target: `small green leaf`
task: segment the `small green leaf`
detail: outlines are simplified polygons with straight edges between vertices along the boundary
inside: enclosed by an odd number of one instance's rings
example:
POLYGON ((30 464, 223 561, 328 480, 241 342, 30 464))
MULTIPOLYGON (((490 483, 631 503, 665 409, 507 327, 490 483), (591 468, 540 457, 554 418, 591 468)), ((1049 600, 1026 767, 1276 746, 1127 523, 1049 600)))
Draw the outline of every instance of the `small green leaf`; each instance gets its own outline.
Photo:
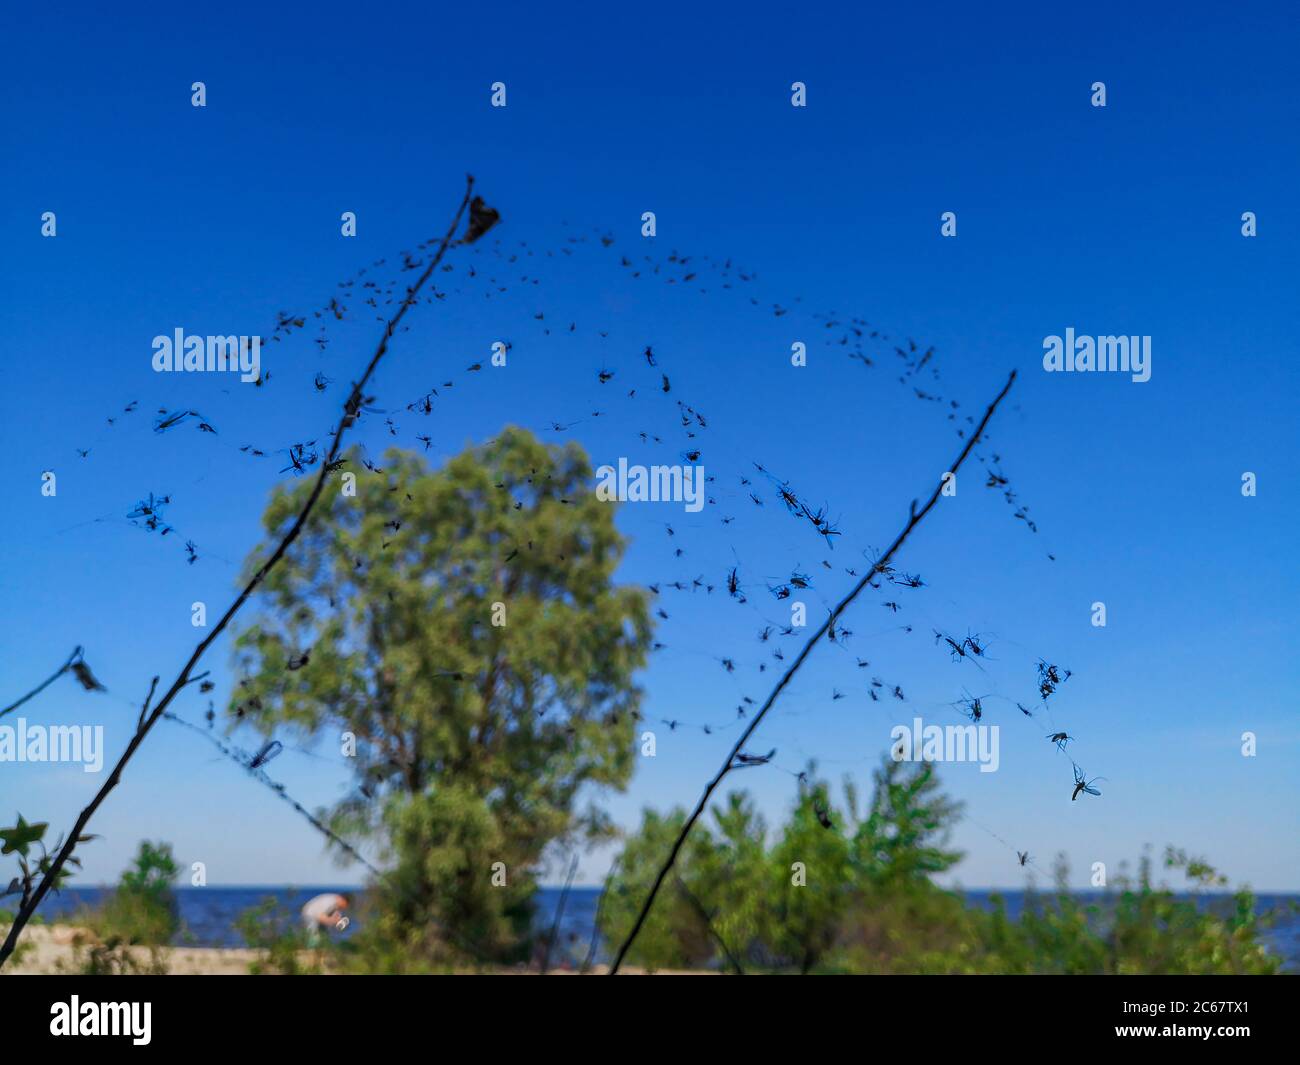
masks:
POLYGON ((6 829, 0 829, 0 841, 4 842, 0 850, 0 855, 17 852, 25 857, 31 844, 40 841, 48 827, 48 823, 28 824, 19 813, 16 827, 6 829))

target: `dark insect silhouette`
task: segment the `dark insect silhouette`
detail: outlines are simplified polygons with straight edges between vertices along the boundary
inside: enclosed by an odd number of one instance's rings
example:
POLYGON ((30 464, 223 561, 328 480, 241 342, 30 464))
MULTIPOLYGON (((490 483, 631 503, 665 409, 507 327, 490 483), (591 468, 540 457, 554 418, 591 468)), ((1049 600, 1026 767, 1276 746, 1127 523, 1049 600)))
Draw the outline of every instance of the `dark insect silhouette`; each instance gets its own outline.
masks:
POLYGON ((79 660, 72 663, 72 670, 76 678, 86 691, 106 691, 107 689, 98 681, 84 661, 79 660))
POLYGON ((308 664, 310 657, 310 650, 306 650, 299 655, 294 655, 289 657, 286 663, 286 668, 291 671, 295 671, 304 667, 308 664))
POLYGON ((1044 660, 1040 660, 1037 665, 1040 696, 1045 700, 1056 691, 1059 686, 1073 674, 1067 669, 1062 673, 1056 665, 1050 664, 1044 660))
POLYGON ((1048 736, 1049 742, 1053 742, 1057 746, 1059 750, 1064 751, 1067 743, 1074 738, 1070 736, 1065 732, 1056 732, 1048 736))
POLYGON ((1019 863, 1022 867, 1026 865, 1030 858, 1029 852, 1022 852, 1016 851, 1019 863))
POLYGON ((198 412, 191 410, 185 410, 169 413, 164 410, 160 412, 163 416, 156 420, 154 426, 154 432, 161 433, 181 423, 191 416, 196 417, 203 421, 203 417, 198 412))
POLYGON ((743 768, 761 765, 769 763, 776 753, 775 747, 765 755, 752 755, 741 752, 737 753, 735 757, 735 768, 743 768))
POLYGON ((959 643, 949 636, 940 632, 935 630, 936 643, 943 641, 948 644, 953 661, 957 661, 966 657, 967 653, 965 643, 959 643))
POLYGON ((249 769, 257 769, 262 767, 282 752, 283 746, 279 741, 273 740, 267 742, 250 761, 248 765, 249 769))
POLYGON ((1100 796, 1101 792, 1093 787, 1096 782, 1106 778, 1098 777, 1088 781, 1084 772, 1076 763, 1074 769, 1074 787, 1072 795, 1072 801, 1076 800, 1078 795, 1081 791, 1095 796, 1100 796))
POLYGON ((462 239, 462 243, 467 244, 475 242, 493 227, 500 219, 500 215, 497 210, 487 205, 481 196, 475 196, 470 205, 470 214, 465 235, 462 239))
POLYGON ((131 511, 127 513, 127 518, 133 522, 143 519, 145 527, 152 531, 161 531, 163 536, 172 531, 171 526, 166 524, 162 517, 162 508, 170 502, 170 496, 155 497, 152 492, 146 500, 139 501, 131 511))
POLYGON ((823 828, 828 829, 833 828, 833 823, 830 817, 828 806, 819 799, 814 799, 813 806, 815 815, 823 828))

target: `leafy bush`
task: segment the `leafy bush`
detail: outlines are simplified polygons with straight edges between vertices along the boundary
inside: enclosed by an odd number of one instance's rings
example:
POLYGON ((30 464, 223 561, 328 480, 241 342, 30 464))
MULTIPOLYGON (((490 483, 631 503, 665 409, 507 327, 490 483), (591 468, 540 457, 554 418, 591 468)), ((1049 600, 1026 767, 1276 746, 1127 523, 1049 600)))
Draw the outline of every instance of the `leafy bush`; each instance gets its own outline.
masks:
POLYGON ((284 906, 274 896, 267 896, 261 903, 241 913, 235 921, 235 926, 249 946, 262 952, 261 957, 250 964, 250 972, 255 975, 270 974, 293 975, 314 974, 322 971, 322 948, 313 950, 306 933, 294 912, 284 906))
POLYGON ((114 892, 96 909, 85 912, 79 919, 85 930, 74 940, 76 965, 80 972, 89 975, 147 973, 166 973, 164 948, 180 929, 178 907, 172 884, 180 869, 173 859, 171 844, 142 841, 132 866, 126 870, 114 892))
MULTIPOLYGON (((1265 950, 1251 892, 1205 896, 1227 881, 1207 864, 1171 848, 1165 854, 1165 868, 1185 873, 1193 897, 1184 899, 1153 883, 1149 859, 1142 860, 1136 879, 1125 878, 1096 900, 1068 892, 1068 867, 1058 859, 1055 890, 1047 895, 1028 892, 1023 912, 1014 920, 996 895, 989 909, 971 908, 959 894, 939 888, 929 878, 961 860, 945 843, 961 807, 941 794, 932 764, 908 766, 886 758, 875 776, 871 806, 860 818, 855 790, 845 783, 846 807, 836 809, 825 783, 806 777, 788 821, 772 840, 747 795, 735 793, 693 832, 627 960, 650 969, 708 967, 765 971, 892 973, 1266 974, 1279 972, 1281 962, 1265 950)), ((640 830, 627 841, 601 910, 600 930, 608 942, 621 943, 684 820, 683 810, 665 816, 646 810, 640 830)))

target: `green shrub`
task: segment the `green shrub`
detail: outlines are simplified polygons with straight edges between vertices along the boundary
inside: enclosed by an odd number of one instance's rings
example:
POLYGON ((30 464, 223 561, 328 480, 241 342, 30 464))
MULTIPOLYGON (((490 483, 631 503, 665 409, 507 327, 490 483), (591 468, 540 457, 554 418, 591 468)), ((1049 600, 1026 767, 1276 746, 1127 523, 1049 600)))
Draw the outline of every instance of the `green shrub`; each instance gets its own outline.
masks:
POLYGON ((83 975, 166 973, 164 949, 180 929, 177 901, 172 886, 180 868, 173 859, 171 844, 142 841, 137 855, 113 892, 98 908, 84 912, 78 919, 86 930, 74 940, 75 965, 83 975))
MULTIPOLYGON (((1099 898, 1081 897, 1067 891, 1068 869, 1061 858, 1055 866, 1056 889, 1046 895, 1028 891, 1022 913, 1014 921, 997 895, 988 909, 968 906, 960 894, 937 887, 929 877, 956 864, 962 855, 945 847, 961 807, 941 794, 932 764, 907 765, 884 759, 866 816, 858 817, 856 792, 847 783, 845 808, 836 808, 826 785, 807 776, 788 820, 772 840, 745 793, 734 793, 694 830, 628 958, 630 963, 650 968, 720 968, 768 971, 880 973, 1267 974, 1279 972, 1282 961, 1267 952, 1258 935, 1267 920, 1255 917, 1255 898, 1245 889, 1229 895, 1207 895, 1228 882, 1208 864, 1171 848, 1165 854, 1165 869, 1185 874, 1191 899, 1153 882, 1149 859, 1142 859, 1136 879, 1125 878, 1099 898)), ((615 946, 623 940, 684 819, 679 809, 665 818, 646 810, 640 830, 628 839, 602 906, 599 931, 615 946)))

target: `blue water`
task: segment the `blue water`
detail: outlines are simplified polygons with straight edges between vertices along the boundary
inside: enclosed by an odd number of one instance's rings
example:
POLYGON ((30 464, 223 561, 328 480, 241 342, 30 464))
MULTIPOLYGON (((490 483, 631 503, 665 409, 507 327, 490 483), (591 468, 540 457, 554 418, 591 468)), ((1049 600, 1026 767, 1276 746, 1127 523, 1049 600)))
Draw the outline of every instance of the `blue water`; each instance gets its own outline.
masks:
MULTIPOLYGON (((355 892, 354 887, 312 886, 301 888, 273 887, 227 887, 179 888, 176 892, 183 929, 176 941, 177 945, 236 947, 245 945, 233 923, 239 914, 273 895, 294 915, 308 898, 325 891, 355 892)), ((572 888, 559 927, 551 965, 578 964, 585 958, 593 932, 600 888, 572 888)), ((1300 899, 1300 895, 1257 895, 1256 913, 1276 912, 1276 922, 1261 935, 1271 951, 1285 959, 1288 970, 1300 971, 1300 899)), ((75 914, 80 907, 97 905, 110 888, 70 888, 45 900, 40 912, 47 921, 75 914)), ((558 888, 541 888, 538 893, 537 925, 549 934, 562 890, 558 888)), ((1025 896, 1021 891, 996 892, 1004 899, 1008 915, 1016 919, 1023 908, 1025 896)), ((992 893, 987 891, 966 891, 965 896, 971 905, 988 908, 992 893)), ((1203 905, 1230 905, 1230 900, 1209 899, 1203 905)), ((1081 892, 1079 897, 1086 901, 1094 896, 1081 892)), ((596 960, 604 960, 598 949, 596 960)))

